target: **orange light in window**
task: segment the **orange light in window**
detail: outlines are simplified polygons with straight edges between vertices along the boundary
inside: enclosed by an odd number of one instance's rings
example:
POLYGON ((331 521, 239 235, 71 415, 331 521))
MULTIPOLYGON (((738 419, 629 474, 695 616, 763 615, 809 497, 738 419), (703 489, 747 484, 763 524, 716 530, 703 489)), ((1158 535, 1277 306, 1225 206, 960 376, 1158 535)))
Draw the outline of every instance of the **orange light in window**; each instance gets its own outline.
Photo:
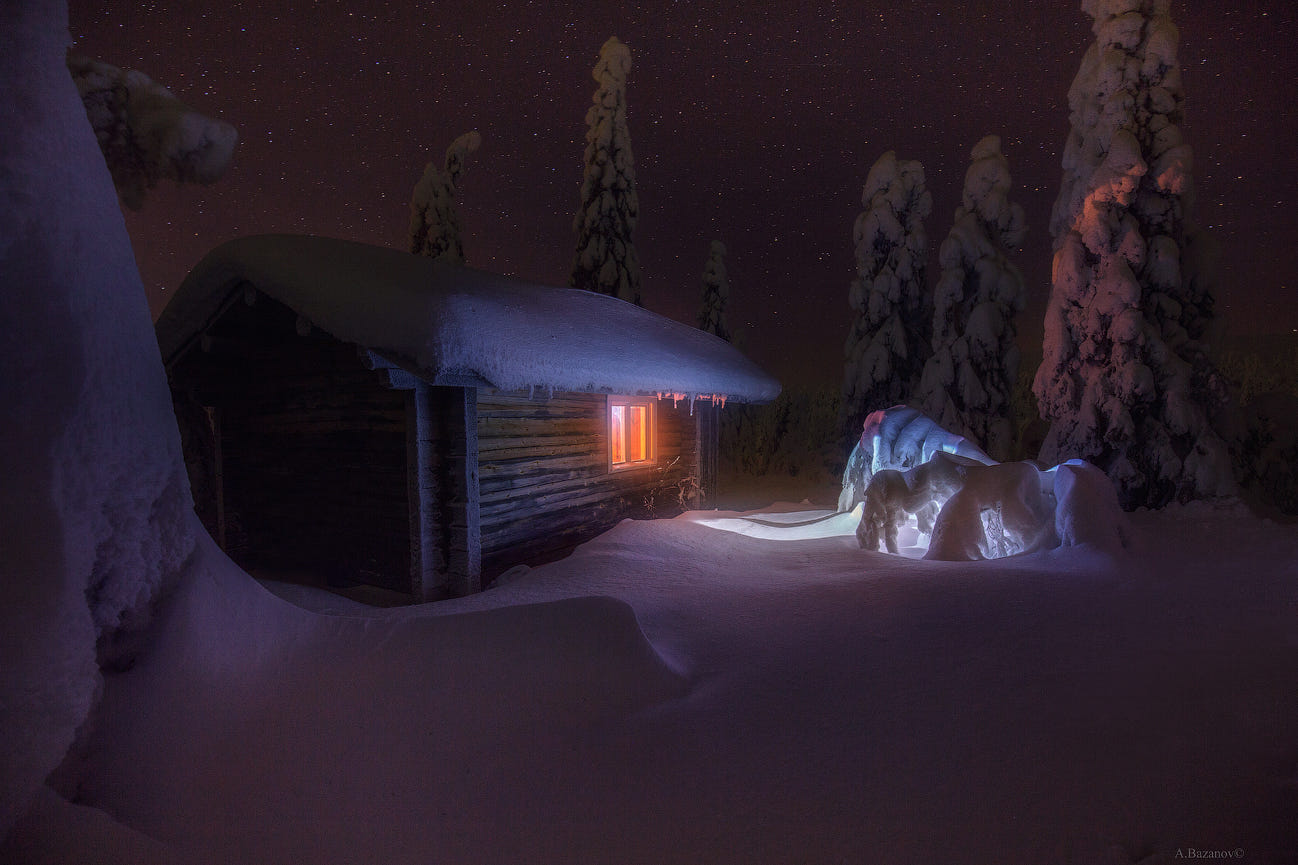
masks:
POLYGON ((625 437, 627 405, 612 405, 610 409, 610 423, 611 463, 616 464, 627 462, 626 435, 625 437))
POLYGON ((648 458, 648 439, 647 406, 641 405, 631 405, 626 407, 628 411, 626 434, 626 461, 642 461, 648 458))

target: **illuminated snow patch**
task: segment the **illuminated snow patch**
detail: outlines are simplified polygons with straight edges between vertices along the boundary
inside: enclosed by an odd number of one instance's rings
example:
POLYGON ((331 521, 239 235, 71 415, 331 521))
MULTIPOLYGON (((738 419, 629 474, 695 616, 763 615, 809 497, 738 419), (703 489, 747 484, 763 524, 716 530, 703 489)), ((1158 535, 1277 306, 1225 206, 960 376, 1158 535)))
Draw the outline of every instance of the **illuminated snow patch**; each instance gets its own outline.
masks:
POLYGON ((754 513, 736 517, 695 518, 694 522, 716 529, 755 538, 771 540, 809 540, 836 537, 853 537, 861 520, 862 505, 842 514, 831 510, 819 510, 788 513, 754 513))

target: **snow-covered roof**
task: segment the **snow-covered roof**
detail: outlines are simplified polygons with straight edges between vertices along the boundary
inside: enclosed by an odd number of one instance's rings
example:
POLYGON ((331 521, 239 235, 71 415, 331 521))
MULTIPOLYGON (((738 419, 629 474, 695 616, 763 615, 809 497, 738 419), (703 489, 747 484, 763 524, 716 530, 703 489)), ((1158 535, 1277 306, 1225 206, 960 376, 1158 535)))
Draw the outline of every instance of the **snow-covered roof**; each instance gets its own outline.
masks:
POLYGON ((363 346, 428 380, 441 383, 480 384, 510 390, 538 387, 557 390, 646 394, 666 392, 757 403, 771 401, 781 386, 724 340, 617 299, 588 291, 544 286, 395 250, 350 241, 298 235, 258 235, 231 240, 206 255, 186 278, 155 325, 163 357, 169 363, 218 318, 231 297, 248 285, 289 307, 314 326, 343 341, 363 346))

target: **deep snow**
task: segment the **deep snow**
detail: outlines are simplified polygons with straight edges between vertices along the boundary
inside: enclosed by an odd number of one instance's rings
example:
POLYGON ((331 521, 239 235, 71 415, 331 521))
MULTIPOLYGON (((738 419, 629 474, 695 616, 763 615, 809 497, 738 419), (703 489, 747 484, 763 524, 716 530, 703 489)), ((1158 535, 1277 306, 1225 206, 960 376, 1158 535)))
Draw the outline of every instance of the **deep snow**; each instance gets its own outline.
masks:
POLYGON ((850 533, 813 538, 751 537, 703 523, 740 517, 718 512, 655 522, 625 522, 555 564, 513 571, 495 590, 453 602, 394 610, 363 609, 298 589, 291 604, 240 572, 205 537, 191 511, 164 377, 114 192, 65 66, 66 11, 58 0, 0 4, 0 75, 10 99, 0 99, 0 479, 0 862, 691 862, 1158 862, 1192 851, 1239 851, 1246 862, 1294 861, 1298 818, 1298 532, 1229 508, 1187 507, 1136 516, 1128 550, 1115 557, 1081 545, 991 562, 914 561, 859 549, 850 533))
MULTIPOLYGON (((178 861, 313 862, 1171 862, 1177 850, 1243 849, 1248 862, 1293 861, 1298 810, 1298 579, 1298 533, 1236 509, 1197 505, 1135 515, 1134 553, 1119 561, 1081 547, 981 563, 926 562, 861 551, 851 532, 799 541, 751 537, 710 527, 707 521, 743 519, 733 512, 688 514, 672 521, 626 521, 558 563, 520 571, 482 595, 409 609, 350 608, 351 615, 321 615, 302 608, 348 603, 298 588, 298 607, 272 595, 207 547, 196 578, 172 601, 146 661, 109 679, 79 798, 112 816, 109 849, 156 838, 178 861)), ((20 825, 7 853, 25 862, 16 849, 72 843, 99 814, 47 802, 48 815, 20 825)), ((122 861, 156 861, 137 852, 122 861)))

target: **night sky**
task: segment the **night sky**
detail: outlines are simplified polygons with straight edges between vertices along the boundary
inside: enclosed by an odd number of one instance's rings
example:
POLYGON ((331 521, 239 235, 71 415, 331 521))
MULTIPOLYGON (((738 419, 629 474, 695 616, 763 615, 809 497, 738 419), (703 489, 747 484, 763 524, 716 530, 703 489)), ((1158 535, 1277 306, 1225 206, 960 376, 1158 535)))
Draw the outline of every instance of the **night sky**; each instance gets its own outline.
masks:
MULTIPOLYGON (((854 264, 851 234, 868 168, 887 149, 924 164, 935 208, 927 223, 935 280, 937 248, 953 220, 970 148, 984 134, 1000 135, 1031 230, 1016 260, 1026 276, 1030 301, 1018 325, 1026 343, 1037 343, 1050 282, 1049 211, 1058 187, 1067 120, 1066 92, 1092 35, 1078 0, 945 0, 727 3, 457 2, 98 2, 71 0, 73 50, 150 75, 191 106, 235 125, 241 138, 230 171, 213 187, 162 185, 127 222, 155 317, 189 269, 212 247, 236 235, 274 231, 318 234, 404 248, 411 186, 457 135, 475 128, 484 138, 458 191, 468 264, 553 285, 566 285, 572 257, 586 110, 596 85, 590 74, 603 41, 615 34, 633 50, 627 99, 641 210, 636 238, 647 308, 692 324, 700 304, 700 278, 713 237, 729 247, 730 323, 746 353, 787 383, 840 380, 854 264)), ((1196 152, 1197 221, 1210 227, 1222 249, 1219 308, 1234 335, 1298 331, 1298 304, 1289 299, 1298 262, 1298 93, 1298 13, 1292 0, 1254 0, 1240 5, 1197 0, 1173 3, 1187 98, 1185 131, 1196 152)))

